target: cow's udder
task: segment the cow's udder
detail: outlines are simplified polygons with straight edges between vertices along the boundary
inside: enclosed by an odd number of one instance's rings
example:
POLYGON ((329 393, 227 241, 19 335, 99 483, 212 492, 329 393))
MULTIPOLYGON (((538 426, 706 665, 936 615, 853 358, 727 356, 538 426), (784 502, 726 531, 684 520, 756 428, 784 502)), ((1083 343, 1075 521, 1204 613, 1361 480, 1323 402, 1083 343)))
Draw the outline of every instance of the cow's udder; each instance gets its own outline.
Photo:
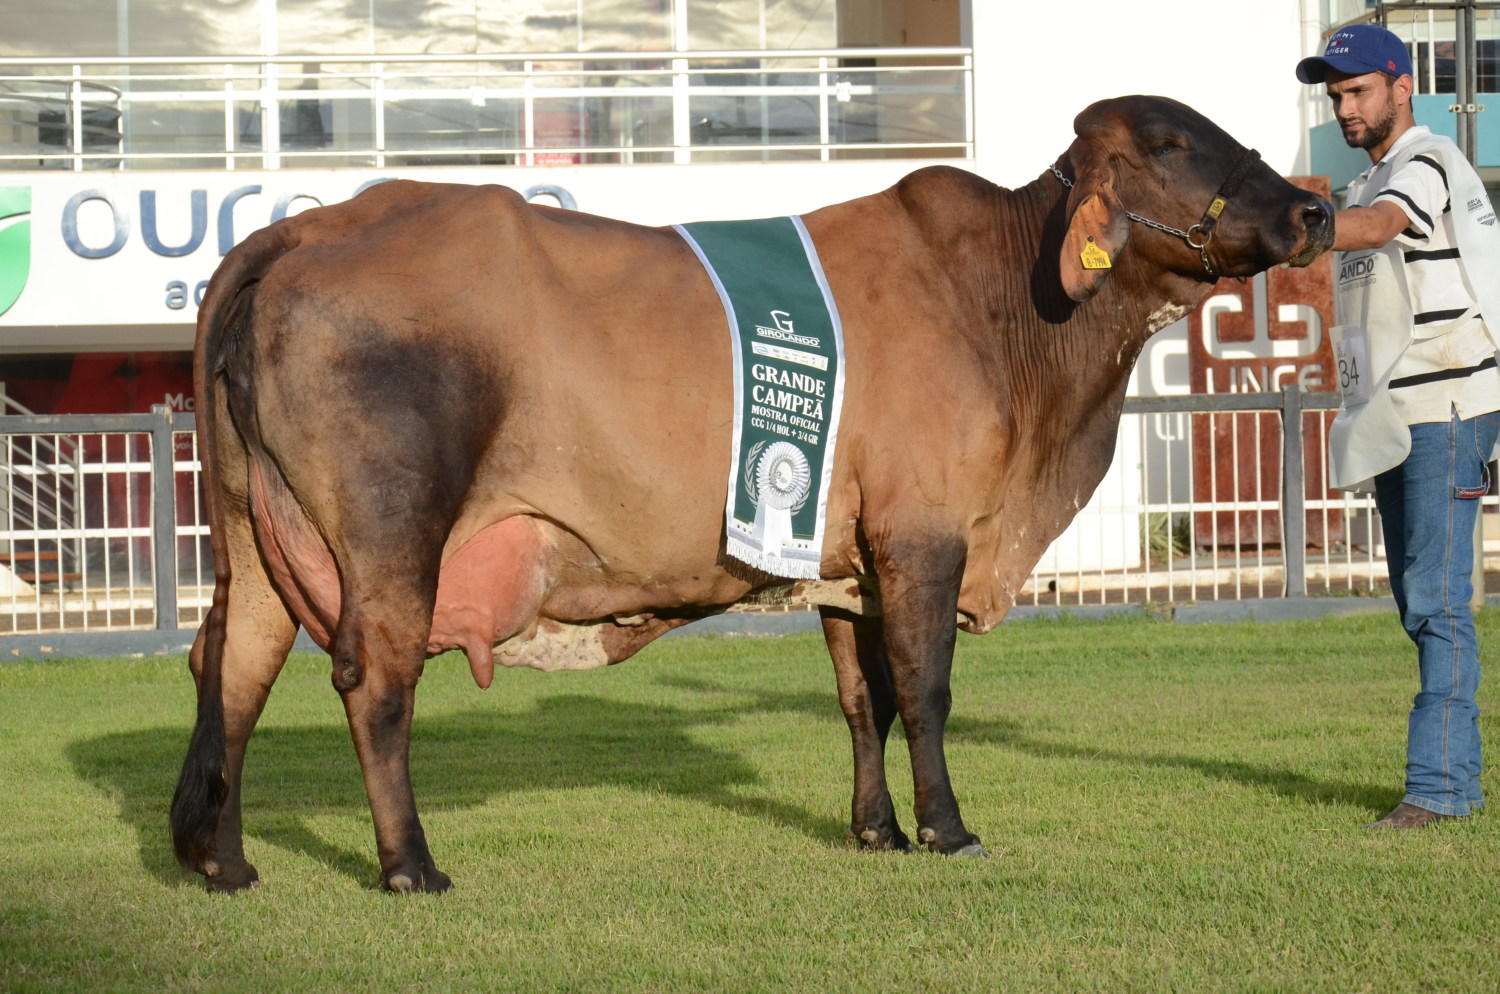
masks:
POLYGON ((538 611, 547 583, 548 545, 533 518, 518 515, 488 525, 461 546, 441 568, 428 650, 430 654, 460 647, 468 657, 473 678, 480 688, 487 688, 492 681, 495 662, 492 646, 513 637, 535 635, 538 611))

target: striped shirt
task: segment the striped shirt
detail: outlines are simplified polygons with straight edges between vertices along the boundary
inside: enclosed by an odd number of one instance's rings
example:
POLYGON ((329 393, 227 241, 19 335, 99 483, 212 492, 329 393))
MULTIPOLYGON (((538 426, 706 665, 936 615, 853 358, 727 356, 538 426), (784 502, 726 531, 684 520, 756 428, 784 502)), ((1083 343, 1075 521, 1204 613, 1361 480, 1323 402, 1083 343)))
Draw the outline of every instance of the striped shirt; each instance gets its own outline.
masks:
POLYGON ((1393 172, 1392 158, 1409 143, 1431 133, 1419 125, 1404 132, 1381 159, 1351 184, 1351 205, 1364 206, 1389 200, 1405 211, 1409 224, 1394 240, 1401 249, 1414 316, 1413 342, 1391 373, 1391 399, 1407 424, 1449 421, 1455 409, 1463 419, 1500 409, 1500 369, 1456 242, 1447 174, 1437 156, 1418 153, 1393 172))

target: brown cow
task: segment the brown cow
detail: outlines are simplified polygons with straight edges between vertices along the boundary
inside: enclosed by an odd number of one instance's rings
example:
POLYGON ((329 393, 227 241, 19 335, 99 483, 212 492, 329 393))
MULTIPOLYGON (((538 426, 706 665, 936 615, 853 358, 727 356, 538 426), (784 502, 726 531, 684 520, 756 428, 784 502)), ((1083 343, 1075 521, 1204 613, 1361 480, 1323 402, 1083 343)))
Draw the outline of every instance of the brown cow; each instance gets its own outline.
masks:
POLYGON ((756 597, 818 604, 855 753, 851 833, 867 848, 909 848, 885 785, 884 741, 898 713, 910 746, 918 841, 938 853, 984 854, 961 820, 942 751, 955 628, 984 633, 1001 621, 1038 557, 1087 500, 1110 463, 1128 374, 1146 338, 1204 300, 1218 274, 1246 276, 1283 262, 1303 266, 1332 243, 1331 206, 1286 182, 1203 116, 1169 99, 1134 96, 1095 103, 1075 119, 1076 141, 1037 181, 1011 191, 954 168, 921 168, 890 189, 804 216, 842 316, 847 375, 819 581, 778 581, 725 559, 723 510, 732 418, 730 348, 722 304, 691 249, 676 232, 527 204, 508 188, 393 182, 258 231, 224 259, 201 305, 196 349, 198 410, 216 569, 215 601, 190 655, 199 695, 198 718, 171 811, 176 854, 218 891, 247 887, 258 877, 243 855, 239 795, 244 747, 300 624, 330 652, 372 808, 384 887, 400 891, 446 890, 419 823, 409 778, 408 746, 415 688, 428 655, 462 647, 480 687, 491 682, 495 650, 505 665, 581 668, 619 662, 670 629, 756 597), (1112 269, 1084 268, 1080 255, 1090 238, 1113 259, 1112 269))

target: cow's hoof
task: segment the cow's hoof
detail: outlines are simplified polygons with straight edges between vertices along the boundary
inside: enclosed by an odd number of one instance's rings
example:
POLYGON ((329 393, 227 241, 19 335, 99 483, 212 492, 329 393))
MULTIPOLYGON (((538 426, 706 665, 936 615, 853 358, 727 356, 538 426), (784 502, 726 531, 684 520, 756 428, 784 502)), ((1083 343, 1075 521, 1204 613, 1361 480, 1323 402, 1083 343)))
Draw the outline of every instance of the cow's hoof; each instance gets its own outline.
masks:
POLYGON ((918 836, 922 843, 928 847, 929 851, 943 855, 953 856, 986 857, 990 855, 983 847, 978 837, 966 832, 961 832, 958 838, 950 842, 940 839, 937 831, 931 828, 923 828, 918 831, 918 836))
POLYGON ((867 828, 857 833, 853 833, 858 840, 860 848, 867 851, 883 851, 912 852, 914 849, 908 837, 898 828, 892 830, 888 835, 874 828, 867 828))
POLYGON ((451 888, 451 880, 447 875, 430 866, 422 870, 397 870, 385 876, 382 881, 383 887, 389 891, 402 894, 425 893, 443 893, 451 888))
POLYGON ((245 860, 221 863, 209 859, 198 870, 206 877, 206 889, 212 893, 232 893, 261 887, 256 869, 245 860))

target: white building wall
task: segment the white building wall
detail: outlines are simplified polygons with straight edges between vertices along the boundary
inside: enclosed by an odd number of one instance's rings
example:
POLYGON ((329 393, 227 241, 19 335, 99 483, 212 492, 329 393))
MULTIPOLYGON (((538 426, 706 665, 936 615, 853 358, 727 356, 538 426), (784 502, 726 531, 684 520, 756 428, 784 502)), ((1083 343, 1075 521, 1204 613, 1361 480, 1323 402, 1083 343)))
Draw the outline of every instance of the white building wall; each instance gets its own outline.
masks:
MULTIPOLYGON (((861 162, 460 168, 177 172, 0 173, 0 183, 32 186, 33 282, 16 306, 0 319, 0 351, 65 351, 78 348, 184 348, 191 339, 192 308, 170 309, 168 285, 179 281, 193 288, 217 265, 216 211, 226 191, 257 185, 261 192, 235 208, 236 237, 270 220, 266 205, 291 192, 309 192, 291 210, 344 198, 369 179, 388 176, 566 188, 581 210, 648 224, 795 213, 884 189, 923 161, 891 158, 861 162), (102 191, 116 203, 131 239, 116 256, 88 261, 65 249, 60 228, 68 200, 86 191, 102 191), (154 190, 161 241, 181 246, 189 235, 187 195, 194 189, 209 193, 210 228, 200 248, 169 260, 145 250, 139 230, 141 190, 154 190)), ((1003 186, 1023 185, 1042 173, 1071 142, 1073 116, 1097 99, 1131 93, 1156 93, 1183 100, 1215 120, 1285 174, 1306 170, 1304 123, 1312 95, 1291 74, 1297 59, 1317 46, 1321 0, 1163 0, 1076 8, 1076 24, 1062 24, 1057 5, 974 0, 969 12, 974 56, 975 160, 967 165, 1003 186)), ((91 200, 79 213, 80 226, 101 218, 103 200, 91 200)), ((1174 392, 1172 385, 1147 375, 1139 384, 1144 393, 1174 392)), ((108 232, 89 236, 90 245, 108 244, 108 232)), ((1180 327, 1158 338, 1181 337, 1180 327)))
POLYGON ((1035 178, 1072 141, 1072 118, 1095 99, 1137 93, 1169 96, 1193 106, 1247 145, 1259 149, 1266 162, 1285 175, 1305 169, 1304 86, 1294 78, 1295 63, 1318 45, 1318 0, 1168 0, 1105 4, 1005 3, 976 0, 973 6, 977 171, 1004 186, 1021 185, 1035 178))
MULTIPOLYGON (((34 285, 0 324, 0 353, 65 351, 77 348, 188 348, 194 308, 183 305, 178 288, 190 295, 217 265, 215 220, 225 193, 249 184, 263 189, 234 213, 238 237, 267 220, 265 208, 283 194, 306 191, 324 202, 343 199, 367 179, 385 176, 564 187, 576 198, 579 209, 647 224, 802 212, 883 189, 921 161, 885 161, 753 165, 518 167, 484 169, 367 170, 148 174, 0 174, 0 183, 33 182, 34 285), (128 217, 129 242, 110 259, 83 260, 64 246, 60 225, 67 201, 86 189, 106 192, 128 217), (210 224, 201 249, 171 259, 145 250, 138 227, 141 190, 156 189, 160 240, 182 245, 190 230, 187 195, 194 188, 209 191, 210 224)), ((1094 100, 1135 92, 1179 98, 1214 120, 1284 174, 1307 171, 1306 133, 1315 113, 1314 95, 1293 78, 1295 62, 1318 47, 1320 0, 1156 0, 1134 3, 1071 5, 973 0, 967 23, 974 50, 975 171, 1006 186, 1023 185, 1042 173, 1071 142, 1073 117, 1094 100)), ((1142 496, 1138 429, 1126 424, 1127 445, 1093 503, 1110 508, 1103 516, 1086 516, 1048 553, 1043 565, 1060 570, 1129 566, 1139 560, 1139 522, 1130 509, 1142 496)), ((1131 393, 1186 392, 1184 324, 1155 337, 1142 359, 1131 393)), ((112 238, 101 200, 93 200, 78 219, 81 238, 94 247, 112 238)))
MULTIPOLYGON (((1166 96, 1182 101, 1212 119, 1284 176, 1307 173, 1306 130, 1317 119, 1316 92, 1295 80, 1295 63, 1320 48, 1321 0, 1165 0, 1070 7, 1076 19, 1069 24, 1057 4, 977 2, 973 4, 976 171, 1003 186, 1022 186, 1039 176, 1073 140, 1073 116, 1098 99, 1136 93, 1166 96)), ((1093 498, 1037 565, 1040 573, 1130 568, 1141 563, 1139 506, 1148 488, 1157 499, 1166 498, 1173 481, 1143 479, 1141 415, 1123 418, 1116 458, 1093 498)), ((1189 393, 1185 319, 1152 337, 1138 364, 1128 393, 1149 396, 1189 393)), ((1153 446, 1161 450, 1152 465, 1170 465, 1164 450, 1171 447, 1176 465, 1186 465, 1186 434, 1154 415, 1145 419, 1153 446)))

